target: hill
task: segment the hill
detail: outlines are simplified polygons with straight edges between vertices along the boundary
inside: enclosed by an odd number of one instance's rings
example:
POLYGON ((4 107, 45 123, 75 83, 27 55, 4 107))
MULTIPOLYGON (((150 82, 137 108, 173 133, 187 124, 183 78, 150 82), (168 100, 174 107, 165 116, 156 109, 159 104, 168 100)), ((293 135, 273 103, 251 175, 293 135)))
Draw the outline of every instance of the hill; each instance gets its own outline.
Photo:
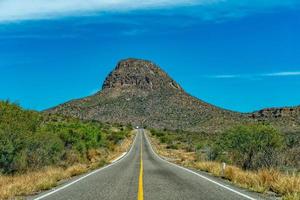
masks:
POLYGON ((91 119, 106 122, 112 122, 148 126, 154 128, 161 128, 174 129, 214 131, 220 127, 225 123, 233 123, 235 119, 242 117, 241 114, 225 110, 209 104, 189 95, 158 66, 151 62, 137 59, 129 59, 120 61, 115 69, 111 72, 103 83, 102 90, 94 95, 84 98, 68 102, 46 111, 47 112, 63 114, 64 115, 77 117, 83 119, 91 119))
MULTIPOLYGON (((275 123, 276 119, 269 118, 269 115, 262 117, 260 113, 264 111, 248 114, 244 114, 223 109, 200 100, 186 93, 182 87, 171 78, 158 66, 152 62, 138 59, 127 59, 119 62, 114 70, 108 76, 103 83, 102 90, 91 96, 84 98, 71 101, 45 111, 47 112, 65 115, 83 119, 126 124, 141 125, 153 128, 176 130, 177 129, 189 131, 206 132, 214 133, 222 131, 229 126, 239 123, 243 123, 261 121, 275 123)), ((299 113, 296 118, 296 128, 300 127, 299 122, 299 113)))

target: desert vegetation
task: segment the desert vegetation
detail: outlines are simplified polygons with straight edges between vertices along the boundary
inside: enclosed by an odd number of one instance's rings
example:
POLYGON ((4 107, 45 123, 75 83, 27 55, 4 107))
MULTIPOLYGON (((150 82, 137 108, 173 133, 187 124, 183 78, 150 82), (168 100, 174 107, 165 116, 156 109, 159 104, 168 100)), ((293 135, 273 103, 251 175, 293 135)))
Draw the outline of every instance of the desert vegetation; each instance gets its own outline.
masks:
POLYGON ((228 130, 218 138, 213 147, 213 154, 212 159, 217 160, 223 161, 237 165, 245 169, 255 169, 268 168, 280 166, 280 153, 284 146, 284 142, 283 137, 277 130, 270 126, 262 125, 250 125, 246 126, 239 126, 232 128, 228 130))
POLYGON ((300 156, 299 145, 300 139, 298 133, 282 134, 276 129, 269 125, 261 124, 248 124, 246 125, 240 125, 232 127, 220 134, 211 135, 203 132, 202 133, 162 130, 151 130, 152 141, 158 152, 163 156, 168 158, 172 161, 185 166, 195 168, 212 174, 230 181, 242 187, 258 192, 265 193, 269 191, 273 192, 281 196, 285 199, 300 199, 300 179, 299 154, 300 156), (224 161, 227 165, 224 171, 221 166, 224 161))
POLYGON ((113 125, 90 121, 81 121, 77 119, 62 117, 55 115, 39 113, 34 111, 28 111, 15 104, 8 102, 0 102, 0 199, 10 198, 17 195, 24 195, 55 186, 59 180, 71 177, 88 171, 103 165, 113 159, 119 151, 121 142, 125 142, 128 148, 131 129, 130 126, 113 125))

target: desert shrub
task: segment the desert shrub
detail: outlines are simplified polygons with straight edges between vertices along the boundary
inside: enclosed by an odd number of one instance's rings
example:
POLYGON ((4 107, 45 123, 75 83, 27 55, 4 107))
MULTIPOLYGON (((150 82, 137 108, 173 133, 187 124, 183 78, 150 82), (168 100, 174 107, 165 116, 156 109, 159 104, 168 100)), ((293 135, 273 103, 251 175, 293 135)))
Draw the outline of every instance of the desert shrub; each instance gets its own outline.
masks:
POLYGON ((19 131, 26 132, 34 132, 39 125, 41 121, 41 116, 36 112, 32 111, 28 111, 24 112, 23 109, 16 104, 12 104, 6 101, 7 102, 1 102, 0 100, 0 129, 5 130, 12 130, 17 133, 21 132, 19 131))
POLYGON ((292 168, 300 170, 300 134, 299 132, 296 132, 292 133, 287 133, 285 136, 285 142, 286 146, 284 150, 281 153, 282 158, 285 166, 289 168, 292 168))
POLYGON ((220 137, 216 143, 216 148, 219 155, 223 155, 227 153, 227 157, 234 163, 239 165, 245 169, 254 169, 266 167, 272 167, 278 165, 278 157, 277 159, 278 152, 283 146, 284 143, 283 138, 279 132, 271 126, 258 124, 248 125, 239 126, 232 128, 227 131, 220 137))
POLYGON ((163 136, 159 138, 160 142, 163 143, 167 143, 168 142, 168 138, 165 136, 163 136))
POLYGON ((40 123, 38 114, 34 112, 29 111, 25 112, 18 106, 14 104, 10 104, 7 102, 0 102, 0 172, 12 172, 26 167, 27 152, 26 149, 34 131, 36 131, 37 127, 40 123))
POLYGON ((153 129, 150 130, 150 131, 153 136, 160 137, 164 136, 164 132, 153 129))
POLYGON ((186 151, 190 152, 195 151, 195 146, 197 146, 193 143, 193 139, 191 135, 190 134, 187 138, 186 145, 186 151))
POLYGON ((172 143, 167 145, 166 148, 169 149, 178 149, 178 144, 174 142, 172 142, 172 143))
POLYGON ((18 133, 11 130, 0 130, 0 170, 5 173, 9 173, 17 171, 23 171, 29 168, 34 168, 55 163, 56 163, 60 160, 63 153, 64 146, 61 140, 57 136, 50 133, 34 133, 28 132, 18 133))
POLYGON ((30 168, 39 168, 43 166, 49 165, 57 163, 61 160, 65 150, 64 149, 64 145, 63 143, 57 135, 51 133, 47 133, 41 132, 35 135, 28 141, 28 145, 26 149, 27 165, 30 168))
POLYGON ((102 137, 100 129, 89 124, 84 124, 76 122, 72 123, 56 124, 55 125, 51 124, 50 126, 59 126, 59 130, 57 133, 62 141, 64 142, 64 146, 68 149, 75 149, 82 153, 85 153, 87 149, 96 148, 101 146, 101 139, 102 137))
POLYGON ((75 119, 47 114, 43 114, 31 111, 24 110, 18 105, 0 101, 0 173, 6 173, 23 172, 35 168, 39 168, 50 165, 71 165, 79 162, 88 161, 89 149, 109 148, 113 145, 118 143, 128 135, 131 129, 124 126, 117 126, 122 131, 114 132, 110 131, 111 125, 106 125, 95 122, 82 121, 75 119))
POLYGON ((126 137, 125 136, 123 133, 124 132, 119 131, 121 132, 111 132, 107 137, 107 139, 113 143, 113 144, 117 144, 126 137))

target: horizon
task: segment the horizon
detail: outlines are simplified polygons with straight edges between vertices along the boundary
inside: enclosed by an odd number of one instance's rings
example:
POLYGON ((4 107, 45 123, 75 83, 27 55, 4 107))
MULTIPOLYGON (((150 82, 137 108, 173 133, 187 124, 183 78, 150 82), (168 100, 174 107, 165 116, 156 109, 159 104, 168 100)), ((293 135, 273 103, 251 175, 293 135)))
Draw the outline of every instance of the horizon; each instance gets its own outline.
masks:
POLYGON ((5 11, 0 14, 0 81, 0 99, 19 103, 22 107, 40 111, 71 100, 91 95, 101 89, 103 81, 119 60, 131 57, 148 60, 157 64, 188 93, 206 102, 225 109, 241 112, 252 112, 265 108, 299 106, 300 102, 300 67, 300 3, 295 0, 291 0, 283 2, 276 0, 265 2, 254 1, 250 3, 246 1, 216 1, 212 3, 204 0, 177 1, 151 1, 147 3, 134 4, 129 1, 116 1, 114 5, 108 1, 89 3, 67 0, 63 3, 51 2, 46 5, 40 0, 33 4, 28 0, 19 3, 19 9, 11 9, 15 2, 4 0, 0 5, 0 10, 5 11))

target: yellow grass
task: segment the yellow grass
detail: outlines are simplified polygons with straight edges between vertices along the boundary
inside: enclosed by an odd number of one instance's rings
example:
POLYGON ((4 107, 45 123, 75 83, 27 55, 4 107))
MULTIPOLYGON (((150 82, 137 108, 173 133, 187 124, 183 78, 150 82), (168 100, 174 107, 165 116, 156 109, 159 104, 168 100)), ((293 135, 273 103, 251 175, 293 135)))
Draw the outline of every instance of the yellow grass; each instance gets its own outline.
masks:
POLYGON ((9 176, 0 175, 0 200, 11 199, 20 196, 30 195, 41 191, 49 189, 58 185, 61 180, 70 178, 87 172, 90 170, 103 166, 106 160, 110 160, 118 156, 125 151, 129 151, 128 150, 132 142, 133 135, 132 137, 125 139, 122 144, 115 147, 113 152, 104 152, 100 150, 90 150, 88 153, 88 157, 90 162, 86 164, 76 164, 71 166, 67 168, 57 167, 46 167, 43 169, 33 172, 29 172, 24 174, 9 176))
POLYGON ((50 167, 44 169, 37 172, 28 173, 23 175, 7 176, 0 176, 0 199, 4 199, 13 198, 13 197, 27 194, 31 194, 35 191, 45 190, 50 188, 56 185, 58 181, 64 178, 67 178, 67 174, 65 172, 62 168, 58 168, 50 167))
MULTIPOLYGON (((215 176, 224 178, 241 187, 257 192, 263 193, 268 191, 272 191, 282 196, 284 200, 300 200, 300 175, 287 175, 280 172, 274 169, 264 169, 257 171, 246 171, 241 169, 235 166, 227 165, 223 175, 222 172, 221 163, 217 162, 205 161, 196 161, 195 154, 181 150, 166 149, 166 145, 162 144, 155 138, 150 138, 155 150, 162 156, 169 158, 171 158, 170 160, 187 167, 191 167, 203 171, 208 172, 215 176)), ((152 136, 149 133, 148 136, 152 136)))
POLYGON ((35 192, 49 189, 57 185, 60 180, 69 178, 86 172, 89 170, 89 166, 84 164, 77 164, 65 169, 58 167, 47 167, 41 170, 20 175, 8 176, 0 176, 0 199, 7 199, 12 198, 17 196, 21 196, 31 194, 35 192))
POLYGON ((228 165, 225 170, 224 175, 222 175, 221 164, 216 162, 196 162, 194 165, 195 168, 201 170, 211 173, 215 176, 221 176, 227 179, 241 187, 249 189, 253 191, 260 192, 262 193, 268 191, 272 191, 278 194, 283 196, 284 199, 300 199, 300 176, 294 175, 287 175, 273 169, 264 169, 256 171, 245 171, 239 168, 234 166, 228 165))

